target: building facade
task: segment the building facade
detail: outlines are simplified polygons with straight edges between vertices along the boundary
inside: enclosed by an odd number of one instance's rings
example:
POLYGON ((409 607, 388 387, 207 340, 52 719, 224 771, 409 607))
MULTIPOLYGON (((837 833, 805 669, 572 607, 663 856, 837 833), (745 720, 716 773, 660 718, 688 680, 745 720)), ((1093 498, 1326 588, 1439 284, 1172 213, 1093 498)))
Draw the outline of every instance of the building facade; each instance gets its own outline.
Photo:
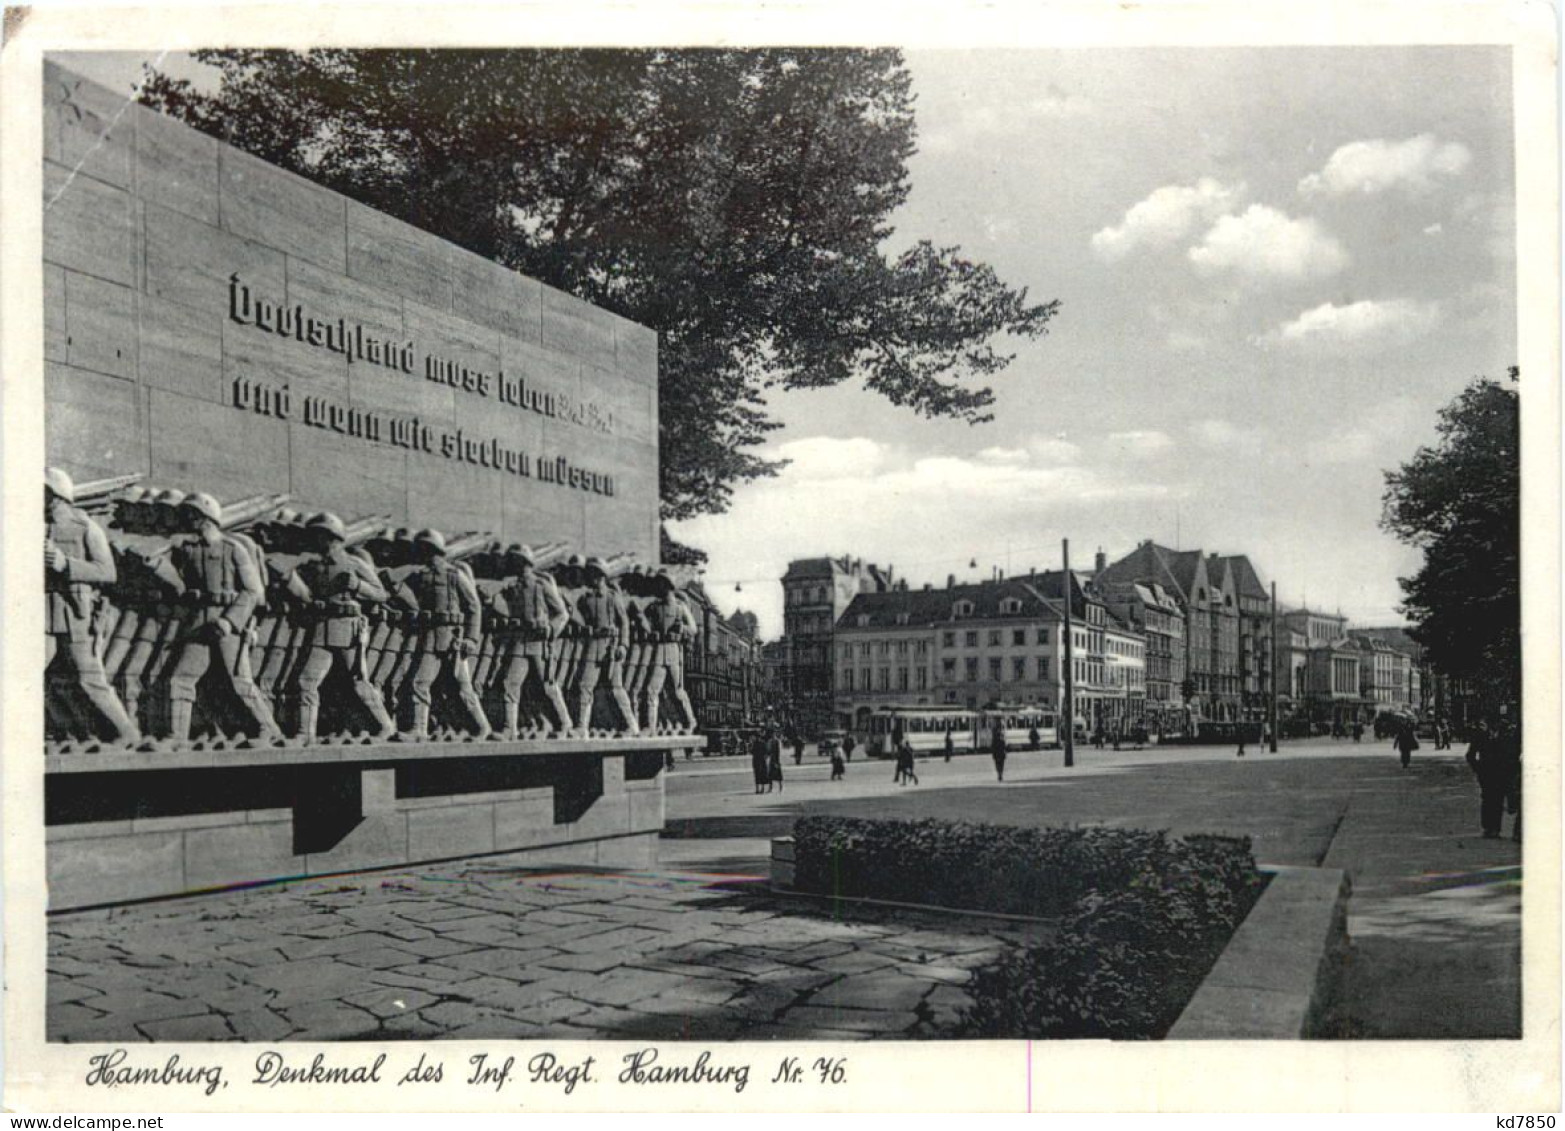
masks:
POLYGON ((698 583, 687 585, 684 591, 696 616, 698 631, 694 639, 687 641, 684 649, 686 690, 696 714, 698 729, 705 734, 757 726, 763 695, 761 648, 753 630, 753 617, 741 612, 725 618, 698 583))
POLYGON ((816 734, 833 724, 836 659, 833 643, 835 626, 851 602, 861 593, 887 592, 893 585, 893 572, 857 558, 828 556, 790 561, 781 583, 784 591, 783 679, 787 697, 778 707, 802 733, 816 734))
POLYGON ((1180 689, 1186 674, 1185 622, 1183 609, 1177 598, 1163 586, 1154 582, 1096 581, 1097 586, 1112 614, 1128 624, 1144 640, 1145 715, 1149 727, 1162 730, 1178 729, 1183 717, 1183 701, 1180 689))

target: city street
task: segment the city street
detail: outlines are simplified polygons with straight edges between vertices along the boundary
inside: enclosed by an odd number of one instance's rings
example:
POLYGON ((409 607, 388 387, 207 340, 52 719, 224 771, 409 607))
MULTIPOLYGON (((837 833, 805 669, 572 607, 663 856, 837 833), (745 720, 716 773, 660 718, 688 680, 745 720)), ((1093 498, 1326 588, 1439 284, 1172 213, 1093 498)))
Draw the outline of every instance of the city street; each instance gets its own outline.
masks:
POLYGON ((919 761, 919 786, 892 785, 890 763, 854 759, 846 782, 830 782, 827 764, 788 765, 784 793, 755 797, 747 760, 691 760, 672 771, 661 869, 649 874, 545 873, 506 866, 505 858, 314 880, 149 905, 58 915, 50 921, 49 1035, 65 1040, 600 1036, 704 1038, 934 1036, 956 1015, 968 971, 1024 934, 989 921, 874 911, 837 918, 809 901, 773 897, 761 889, 769 837, 786 834, 799 812, 951 818, 1025 824, 1090 823, 1250 835, 1261 862, 1344 867, 1354 880, 1349 927, 1355 950, 1334 1029, 1342 1037, 1501 1037, 1519 1032, 1520 846, 1477 836, 1477 787, 1456 753, 1421 756, 1404 772, 1390 748, 1323 741, 1235 758, 1232 749, 1080 751, 1076 768, 1063 770, 1059 751, 1013 754, 1000 785, 986 756, 919 761))

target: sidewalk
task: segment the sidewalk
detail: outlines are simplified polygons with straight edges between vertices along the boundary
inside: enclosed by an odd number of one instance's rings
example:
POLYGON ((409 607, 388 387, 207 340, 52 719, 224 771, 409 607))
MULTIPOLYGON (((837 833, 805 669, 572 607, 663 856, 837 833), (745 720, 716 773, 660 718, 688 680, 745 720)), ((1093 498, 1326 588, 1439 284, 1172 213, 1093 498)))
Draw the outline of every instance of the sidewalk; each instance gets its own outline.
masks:
POLYGON ((1458 758, 1421 757, 1405 772, 1388 751, 1336 745, 1243 758, 1203 751, 1157 756, 1095 753, 1072 771, 1058 768, 1058 754, 1015 756, 1003 786, 977 758, 920 765, 921 787, 893 787, 888 763, 873 763, 844 784, 795 773, 783 795, 754 795, 746 773, 671 780, 663 873, 642 875, 545 874, 508 868, 502 856, 454 866, 352 876, 52 918, 49 941, 49 1036, 67 1040, 461 1037, 822 1038, 934 1036, 965 1002, 966 973, 1026 936, 991 922, 876 912, 839 921, 806 902, 776 899, 730 873, 760 874, 767 838, 804 812, 946 817, 1018 824, 1090 823, 1250 835, 1263 862, 1344 867, 1355 880, 1348 927, 1356 945, 1334 1031, 1358 1037, 1493 1037, 1520 1033, 1520 847, 1478 838, 1476 785, 1458 758))

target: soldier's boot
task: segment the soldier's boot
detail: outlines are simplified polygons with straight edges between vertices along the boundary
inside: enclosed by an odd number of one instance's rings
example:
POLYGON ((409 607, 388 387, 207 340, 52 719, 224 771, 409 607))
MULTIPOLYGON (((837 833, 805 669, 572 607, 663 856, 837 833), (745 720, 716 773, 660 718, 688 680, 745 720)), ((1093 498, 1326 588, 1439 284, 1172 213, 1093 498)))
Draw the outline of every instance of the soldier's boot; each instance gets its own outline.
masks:
POLYGON ((174 744, 183 744, 189 741, 194 701, 185 699, 174 699, 169 702, 170 718, 169 737, 174 744))
POLYGON ((488 738, 491 732, 491 726, 477 694, 469 689, 463 689, 460 694, 460 700, 464 706, 477 728, 473 736, 475 740, 483 740, 488 738))
POLYGON ((635 712, 628 695, 622 688, 615 688, 612 693, 624 723, 623 734, 633 737, 640 734, 635 712))
POLYGON ((430 706, 425 703, 415 703, 412 710, 413 724, 406 737, 411 740, 427 740, 429 729, 430 706))
POLYGON ((658 732, 660 702, 658 697, 649 695, 646 711, 646 733, 656 735, 658 732))
POLYGON ((678 729, 678 733, 690 734, 695 732, 696 724, 696 718, 691 701, 683 687, 677 687, 674 693, 676 699, 681 709, 683 717, 683 723, 678 729))
POLYGON ((545 687, 545 692, 550 704, 556 715, 555 736, 563 737, 569 734, 573 729, 572 719, 566 705, 564 697, 559 687, 551 684, 545 687))
POLYGON ((395 728, 392 720, 379 693, 370 684, 361 681, 358 685, 358 694, 361 702, 371 715, 376 728, 372 733, 373 737, 383 739, 392 734, 395 728))
POLYGON ((575 718, 576 724, 571 733, 577 737, 587 737, 591 725, 594 694, 590 692, 578 695, 578 710, 575 718))
POLYGON ((317 740, 316 733, 318 722, 319 705, 315 703, 300 703, 299 710, 299 728, 296 736, 299 746, 313 746, 317 740))

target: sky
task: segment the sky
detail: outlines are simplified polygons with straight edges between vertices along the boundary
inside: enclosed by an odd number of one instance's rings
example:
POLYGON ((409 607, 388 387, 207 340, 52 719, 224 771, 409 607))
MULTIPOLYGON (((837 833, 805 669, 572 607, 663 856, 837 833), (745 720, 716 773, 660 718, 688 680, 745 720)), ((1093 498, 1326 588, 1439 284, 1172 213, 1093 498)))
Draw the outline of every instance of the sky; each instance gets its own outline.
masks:
MULTIPOLYGON (((1398 623, 1399 578, 1417 570, 1420 556, 1378 529, 1385 474, 1435 438, 1436 412, 1477 375, 1501 376, 1517 360, 1510 57, 1507 48, 1301 48, 909 51, 919 135, 908 202, 893 219, 890 254, 920 239, 959 246, 1036 300, 1062 303, 1044 339, 1009 343, 1016 361, 994 379, 995 420, 979 426, 921 419, 854 385, 781 394, 769 406, 782 425, 762 454, 792 461, 779 476, 740 487, 728 512, 672 525, 673 535, 708 552, 707 589, 720 606, 755 611, 767 639, 781 632, 781 573, 793 557, 847 554, 891 566, 914 584, 1058 567, 1064 537, 1078 569, 1101 547, 1113 560, 1147 537, 1178 548, 1247 554, 1285 603, 1339 609, 1357 623, 1398 623)), ((69 55, 62 62, 123 88, 139 71, 138 59, 69 55)))
POLYGON ((1340 610, 1358 623, 1400 623, 1398 578, 1416 571, 1421 556, 1378 529, 1385 474, 1435 438, 1436 412, 1477 375, 1501 376, 1517 359, 1509 51, 1471 48, 1199 49, 911 52, 920 148, 910 164, 912 196, 895 220, 894 250, 922 237, 960 246, 1036 299, 1062 302, 1046 338, 1014 344, 1015 362, 995 380, 995 420, 985 425, 924 421, 855 387, 781 394, 770 407, 783 423, 765 453, 793 461, 780 476, 740 488, 728 513, 677 524, 673 533, 709 553, 708 587, 720 604, 752 608, 768 638, 781 631, 781 572, 792 557, 846 554, 893 566, 914 585, 1060 565, 1063 538, 1078 569, 1101 547, 1113 561, 1147 538, 1185 549, 1247 554, 1283 601, 1340 610))

